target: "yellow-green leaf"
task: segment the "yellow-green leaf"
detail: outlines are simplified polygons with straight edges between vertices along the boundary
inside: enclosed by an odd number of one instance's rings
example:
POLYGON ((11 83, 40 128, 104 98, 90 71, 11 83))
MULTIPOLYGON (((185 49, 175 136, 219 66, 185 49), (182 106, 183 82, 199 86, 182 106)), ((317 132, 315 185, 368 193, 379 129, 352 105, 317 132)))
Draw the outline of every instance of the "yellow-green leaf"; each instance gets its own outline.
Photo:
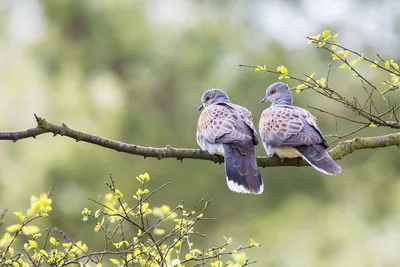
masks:
POLYGON ((236 253, 238 254, 233 255, 234 261, 235 263, 240 265, 241 266, 246 263, 247 258, 246 253, 242 252, 240 253, 236 253))
POLYGON ((339 59, 339 58, 336 54, 332 54, 332 60, 334 60, 334 61, 339 59))
POLYGON ((358 59, 353 60, 348 64, 352 65, 352 66, 357 64, 361 59, 362 58, 358 58, 358 59))
POLYGON ((390 65, 389 61, 386 61, 385 64, 385 68, 388 69, 389 69, 390 65))
POLYGON ((343 56, 345 60, 346 60, 349 55, 350 55, 350 51, 346 50, 345 49, 344 55, 345 56, 343 56))
POLYGON ((399 65, 395 62, 391 62, 391 66, 393 66, 393 68, 397 71, 399 71, 399 65))
POLYGON ((40 255, 41 254, 48 258, 49 256, 47 252, 45 250, 41 249, 40 251, 40 255))
POLYGON ((284 76, 286 76, 288 73, 288 71, 286 67, 282 65, 277 67, 277 71, 283 75, 284 76))
POLYGON ((220 261, 216 261, 211 263, 211 267, 222 267, 223 265, 224 264, 220 261))
POLYGON ((333 51, 334 50, 335 51, 337 49, 337 45, 335 44, 334 43, 331 47, 333 51))
POLYGON ((368 126, 371 128, 376 128, 377 126, 373 123, 372 123, 368 126))
POLYGON ((233 243, 233 239, 232 238, 228 238, 224 236, 223 237, 226 242, 226 244, 232 244, 233 243))
POLYGON ((305 84, 300 84, 296 87, 296 91, 297 90, 303 91, 301 90, 307 87, 307 85, 305 84))
POLYGON ((156 228, 154 230, 154 234, 157 235, 164 235, 165 234, 165 230, 164 229, 156 228))
POLYGON ((57 240, 53 237, 52 236, 49 240, 50 243, 54 246, 58 246, 59 242, 57 242, 57 240))
POLYGON ((348 65, 344 63, 345 64, 343 64, 340 66, 338 67, 341 69, 347 69, 350 67, 348 65))
POLYGON ((118 199, 123 197, 123 194, 117 189, 115 189, 115 198, 117 198, 118 199))
POLYGON ((261 245, 257 243, 252 239, 250 239, 250 246, 253 247, 257 247, 261 245))
POLYGON ((21 225, 19 224, 15 224, 8 226, 6 229, 7 232, 9 233, 13 233, 19 231, 21 229, 21 225))
POLYGON ((319 85, 324 86, 325 84, 325 78, 322 78, 316 81, 319 85))
POLYGON ((24 221, 25 217, 25 215, 21 212, 14 212, 15 215, 22 221, 24 221))
POLYGON ((108 260, 110 260, 110 262, 111 262, 115 265, 120 266, 120 264, 118 260, 112 258, 108 260))
POLYGON ((38 246, 37 242, 32 240, 28 240, 30 246, 34 248, 37 248, 38 246))
POLYGON ((322 32, 322 36, 324 40, 326 40, 330 39, 331 35, 331 30, 326 30, 322 32))
POLYGON ((255 71, 262 72, 266 72, 267 70, 266 65, 262 66, 257 66, 255 69, 255 71))
POLYGON ((308 78, 307 76, 306 81, 310 81, 314 76, 316 73, 315 72, 310 75, 308 75, 308 78))

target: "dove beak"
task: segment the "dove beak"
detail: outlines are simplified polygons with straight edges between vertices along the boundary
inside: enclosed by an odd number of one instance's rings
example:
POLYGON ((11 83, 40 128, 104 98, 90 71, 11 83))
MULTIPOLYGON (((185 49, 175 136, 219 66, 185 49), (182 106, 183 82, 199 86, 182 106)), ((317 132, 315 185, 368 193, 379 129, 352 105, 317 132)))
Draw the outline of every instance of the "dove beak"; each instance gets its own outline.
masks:
POLYGON ((260 102, 260 103, 264 103, 267 99, 268 101, 268 96, 265 96, 260 102))
POLYGON ((202 111, 204 109, 204 105, 202 103, 198 108, 199 111, 202 111))

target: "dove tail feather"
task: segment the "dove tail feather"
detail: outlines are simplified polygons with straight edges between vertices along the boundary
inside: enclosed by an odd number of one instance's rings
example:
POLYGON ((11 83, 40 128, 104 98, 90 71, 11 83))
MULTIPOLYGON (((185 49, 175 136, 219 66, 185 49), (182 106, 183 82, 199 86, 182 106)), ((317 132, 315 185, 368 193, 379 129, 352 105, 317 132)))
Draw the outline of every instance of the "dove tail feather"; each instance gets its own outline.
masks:
POLYGON ((308 145, 298 146, 293 149, 305 160, 313 167, 319 171, 326 174, 331 175, 336 175, 340 173, 342 169, 330 156, 326 151, 322 144, 318 144, 314 145, 308 145))
POLYGON ((254 151, 252 151, 247 155, 242 155, 234 150, 230 144, 223 144, 225 160, 226 177, 229 189, 235 192, 241 193, 258 194, 262 194, 264 187, 263 182, 257 163, 254 151))

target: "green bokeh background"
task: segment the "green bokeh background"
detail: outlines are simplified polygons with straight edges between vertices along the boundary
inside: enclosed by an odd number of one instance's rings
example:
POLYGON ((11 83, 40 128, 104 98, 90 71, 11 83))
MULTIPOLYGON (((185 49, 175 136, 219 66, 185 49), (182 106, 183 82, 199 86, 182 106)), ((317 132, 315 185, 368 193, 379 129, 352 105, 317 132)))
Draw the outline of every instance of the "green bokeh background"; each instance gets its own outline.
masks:
MULTIPOLYGON (((162 147, 169 144, 175 147, 197 148, 195 133, 201 94, 208 88, 223 88, 233 101, 250 109, 257 124, 262 110, 268 106, 259 104, 267 86, 277 80, 277 76, 258 73, 246 68, 238 68, 239 64, 268 65, 271 69, 283 63, 293 75, 316 72, 321 76, 326 74, 330 56, 307 45, 306 36, 330 28, 340 33, 340 41, 372 56, 376 53, 396 59, 399 43, 400 16, 394 12, 383 14, 373 1, 338 1, 335 5, 326 1, 232 1, 205 2, 201 1, 52 1, 3 1, 0 5, 0 131, 10 131, 35 127, 34 113, 55 123, 65 123, 74 129, 125 142, 145 146, 162 147), (374 24, 383 25, 380 32, 367 26, 374 24)), ((255 266, 398 266, 400 259, 400 178, 399 152, 397 147, 356 152, 339 161, 344 173, 336 177, 328 177, 308 167, 285 167, 261 169, 266 184, 265 193, 260 196, 241 195, 229 191, 225 181, 223 165, 195 160, 146 159, 48 134, 15 143, 0 141, 0 206, 13 211, 26 210, 30 196, 54 189, 54 209, 48 223, 62 229, 75 239, 81 239, 92 248, 101 248, 99 240, 94 238, 93 225, 83 221, 80 212, 84 207, 95 207, 86 197, 95 198, 107 192, 104 183, 110 171, 124 195, 132 195, 137 189, 136 175, 147 172, 151 175, 151 189, 168 182, 172 184, 155 196, 151 204, 177 206, 183 199, 189 207, 202 198, 214 200, 206 214, 218 220, 203 223, 198 229, 207 234, 207 238, 197 240, 201 246, 207 247, 223 241, 222 236, 232 237, 236 243, 247 244, 251 237, 263 246, 248 252, 251 259, 259 261, 255 266)), ((334 69, 331 78, 331 85, 347 96, 364 97, 359 82, 345 71, 334 69)), ((347 116, 353 116, 349 111, 329 100, 308 91, 294 96, 296 104, 304 107, 312 105, 347 116)), ((335 131, 335 120, 326 115, 314 112, 325 135, 335 131)), ((359 134, 367 136, 395 132, 387 129, 373 128, 359 134)), ((380 86, 381 75, 365 67, 365 73, 380 86)), ((395 10, 399 5, 393 1, 382 1, 379 8, 395 10)), ((344 133, 358 126, 341 123, 339 130, 344 133)), ((257 146, 257 155, 265 155, 262 146, 257 146)), ((390 98, 398 102, 400 98, 395 91, 390 98)), ((10 212, 5 218, 11 222, 13 217, 10 212)))

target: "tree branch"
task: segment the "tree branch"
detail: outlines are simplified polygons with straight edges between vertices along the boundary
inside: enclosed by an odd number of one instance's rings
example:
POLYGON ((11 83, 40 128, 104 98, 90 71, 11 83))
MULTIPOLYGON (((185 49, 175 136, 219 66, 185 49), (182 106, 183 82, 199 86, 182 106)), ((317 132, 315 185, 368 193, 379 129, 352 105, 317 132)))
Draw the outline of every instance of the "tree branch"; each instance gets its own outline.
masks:
MULTIPOLYGON (((37 126, 27 130, 12 132, 0 132, 0 140, 11 140, 16 143, 19 140, 32 137, 35 138, 39 135, 52 132, 54 136, 58 135, 62 136, 66 136, 73 139, 77 142, 82 141, 117 151, 139 156, 156 158, 160 160, 164 158, 176 158, 177 160, 190 159, 208 160, 217 163, 223 163, 223 157, 218 155, 211 155, 206 151, 199 149, 175 148, 169 145, 164 148, 145 147, 121 142, 74 130, 70 128, 65 124, 57 125, 49 122, 44 119, 35 115, 37 126)), ((359 138, 359 137, 338 143, 337 146, 330 150, 329 153, 335 160, 339 160, 345 156, 352 153, 356 150, 400 145, 400 133, 395 133, 382 136, 359 138)), ((265 157, 257 157, 257 162, 260 167, 291 166, 307 166, 308 164, 300 158, 283 160, 275 156, 271 158, 265 157)))

